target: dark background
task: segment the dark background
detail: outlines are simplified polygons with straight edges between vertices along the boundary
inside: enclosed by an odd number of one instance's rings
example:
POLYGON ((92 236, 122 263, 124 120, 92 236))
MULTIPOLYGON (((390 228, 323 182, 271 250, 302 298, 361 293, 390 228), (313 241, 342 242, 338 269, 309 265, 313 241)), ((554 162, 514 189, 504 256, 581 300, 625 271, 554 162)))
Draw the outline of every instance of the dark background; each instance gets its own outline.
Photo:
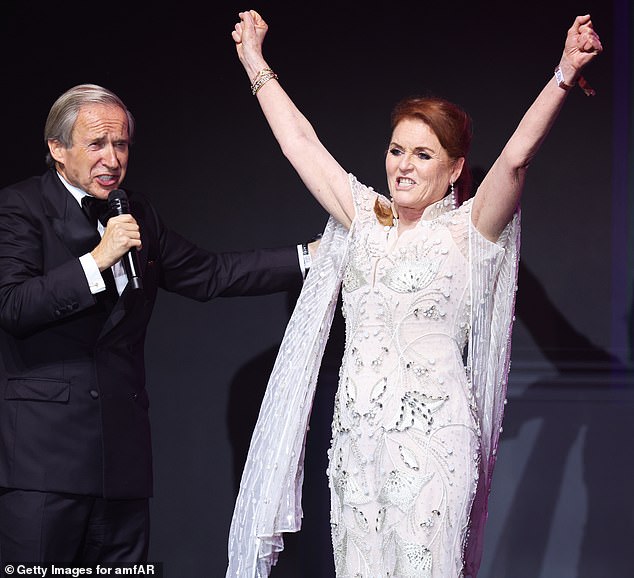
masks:
MULTIPOLYGON (((136 116, 137 132, 126 186, 149 194, 169 225, 203 246, 216 250, 295 244, 323 229, 327 216, 308 194, 282 155, 260 113, 230 37, 239 10, 257 8, 271 25, 264 53, 292 98, 312 121, 324 143, 345 168, 376 190, 385 191, 383 152, 389 136, 388 114, 396 101, 406 95, 433 93, 455 100, 473 115, 475 134, 470 162, 477 176, 489 167, 559 60, 566 31, 576 15, 590 12, 606 52, 587 69, 586 77, 599 93, 591 100, 575 88, 550 137, 531 168, 523 202, 522 261, 508 410, 494 485, 482 578, 634 576, 630 553, 634 536, 632 384, 631 375, 632 218, 632 15, 628 0, 553 1, 543 4, 504 1, 363 3, 320 1, 296 3, 263 0, 251 6, 231 1, 214 3, 39 3, 3 0, 0 7, 1 112, 4 138, 0 140, 0 187, 44 170, 43 124, 51 104, 66 88, 89 81, 115 90, 136 116)), ((152 560, 162 562, 168 578, 224 577, 227 538, 239 472, 261 395, 294 298, 286 295, 214 301, 203 305, 162 293, 151 325, 147 356, 155 455, 155 497, 152 502, 152 560)), ((304 531, 287 539, 288 547, 272 575, 329 578, 331 571, 325 461, 341 334, 337 324, 318 390, 308 443, 304 531)))

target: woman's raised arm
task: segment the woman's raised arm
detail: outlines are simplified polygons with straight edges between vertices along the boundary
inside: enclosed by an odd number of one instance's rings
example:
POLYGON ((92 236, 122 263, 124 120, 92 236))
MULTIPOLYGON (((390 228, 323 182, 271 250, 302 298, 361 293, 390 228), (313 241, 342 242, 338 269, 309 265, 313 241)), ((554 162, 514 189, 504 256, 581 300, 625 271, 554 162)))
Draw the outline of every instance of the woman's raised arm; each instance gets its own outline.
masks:
POLYGON ((570 89, 579 81, 581 69, 602 51, 602 45, 594 29, 589 15, 577 17, 568 32, 562 56, 555 75, 548 82, 525 114, 518 126, 483 181, 474 199, 472 218, 474 225, 486 237, 494 242, 511 218, 519 203, 524 183, 527 168, 543 142, 554 123, 570 89))
POLYGON ((354 208, 347 173, 321 143, 311 125, 282 88, 275 74, 264 59, 262 52, 262 44, 268 28, 267 24, 258 13, 253 11, 239 13, 240 21, 235 26, 232 36, 236 44, 238 56, 245 69, 265 116, 283 152, 307 187, 317 200, 333 217, 346 226, 350 226, 354 216, 354 208))

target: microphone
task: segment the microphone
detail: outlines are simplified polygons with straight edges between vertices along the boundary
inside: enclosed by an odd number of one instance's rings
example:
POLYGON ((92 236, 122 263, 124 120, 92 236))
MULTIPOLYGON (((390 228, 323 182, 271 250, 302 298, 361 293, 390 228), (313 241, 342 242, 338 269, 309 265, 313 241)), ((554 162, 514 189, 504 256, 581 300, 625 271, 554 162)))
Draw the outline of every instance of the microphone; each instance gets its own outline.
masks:
MULTIPOLYGON (((139 266, 136 248, 131 248, 122 258, 124 268, 128 279, 128 283, 132 289, 142 289, 142 281, 139 272, 139 266)), ((116 216, 124 214, 130 214, 128 198, 126 192, 120 189, 115 189, 110 192, 108 196, 108 205, 111 216, 116 216)))

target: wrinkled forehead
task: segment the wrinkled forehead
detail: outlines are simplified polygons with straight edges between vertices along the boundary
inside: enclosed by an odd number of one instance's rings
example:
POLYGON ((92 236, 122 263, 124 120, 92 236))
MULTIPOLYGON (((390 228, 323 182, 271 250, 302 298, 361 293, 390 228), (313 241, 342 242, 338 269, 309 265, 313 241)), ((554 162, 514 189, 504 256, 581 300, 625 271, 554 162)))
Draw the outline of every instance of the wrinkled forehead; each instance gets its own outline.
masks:
POLYGON ((81 106, 73 128, 73 136, 89 136, 95 138, 101 138, 110 137, 119 139, 123 138, 127 139, 129 134, 128 119, 124 110, 116 105, 91 103, 81 106))

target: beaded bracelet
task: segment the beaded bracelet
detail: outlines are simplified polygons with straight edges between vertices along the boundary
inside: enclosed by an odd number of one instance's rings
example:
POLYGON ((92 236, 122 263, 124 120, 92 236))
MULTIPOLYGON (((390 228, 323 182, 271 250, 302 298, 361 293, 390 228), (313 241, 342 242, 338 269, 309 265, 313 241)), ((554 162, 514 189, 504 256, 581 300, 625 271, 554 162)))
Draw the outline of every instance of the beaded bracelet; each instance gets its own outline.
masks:
POLYGON ((278 75, 269 68, 265 68, 257 74, 251 87, 252 95, 256 95, 260 88, 267 82, 272 79, 277 79, 278 75))
POLYGON ((267 74, 271 74, 275 72, 272 69, 267 67, 268 68, 264 68, 257 73, 254 79, 254 83, 259 80, 259 78, 267 74))

